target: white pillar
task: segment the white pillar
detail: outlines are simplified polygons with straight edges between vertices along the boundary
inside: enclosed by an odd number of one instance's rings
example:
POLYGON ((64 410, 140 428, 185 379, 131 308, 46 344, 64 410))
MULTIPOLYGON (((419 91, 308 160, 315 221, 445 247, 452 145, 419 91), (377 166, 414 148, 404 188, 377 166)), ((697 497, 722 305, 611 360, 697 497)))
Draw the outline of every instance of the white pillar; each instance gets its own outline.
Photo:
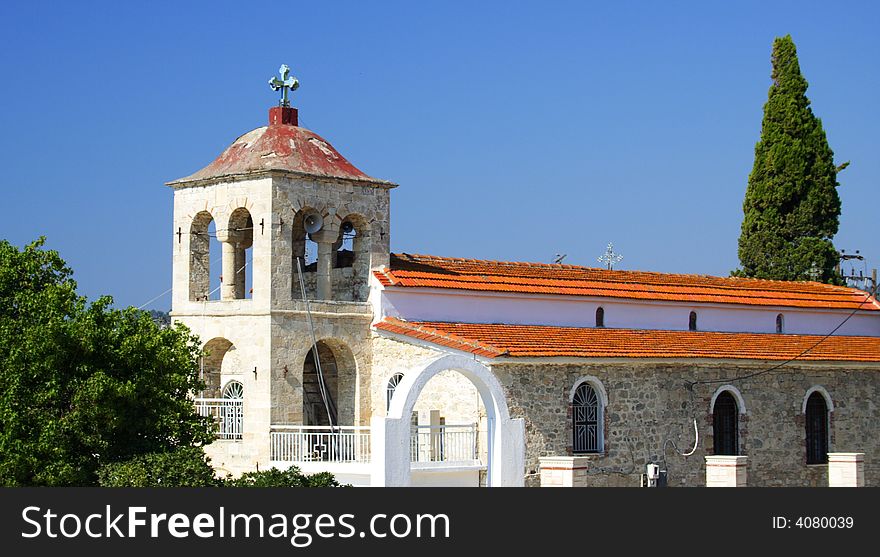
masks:
POLYGON ((408 420, 373 417, 371 421, 371 487, 406 487, 410 485, 410 470, 409 441, 411 433, 411 425, 408 420))
POLYGON ((865 487, 864 474, 864 453, 828 453, 828 475, 829 487, 865 487))
POLYGON ((706 456, 706 487, 747 487, 747 456, 726 456, 716 455, 714 456, 706 456))

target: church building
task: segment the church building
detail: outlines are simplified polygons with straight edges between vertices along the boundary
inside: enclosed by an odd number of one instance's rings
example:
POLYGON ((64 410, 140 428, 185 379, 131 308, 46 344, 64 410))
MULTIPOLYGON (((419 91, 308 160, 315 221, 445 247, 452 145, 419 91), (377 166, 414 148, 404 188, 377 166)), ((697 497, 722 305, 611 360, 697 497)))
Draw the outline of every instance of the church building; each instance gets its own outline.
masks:
POLYGON ((268 124, 243 134, 205 168, 167 184, 173 191, 173 319, 188 326, 204 343, 201 374, 207 388, 194 401, 200 413, 215 418, 218 439, 205 449, 220 474, 296 465, 306 473, 330 471, 342 482, 366 486, 608 486, 671 485, 823 486, 844 481, 879 486, 880 303, 859 289, 811 282, 792 282, 602 269, 570 265, 494 261, 391 252, 390 200, 396 184, 365 175, 322 137, 302 127, 286 96, 299 85, 284 65, 280 76, 269 83, 284 96, 269 112, 268 124))

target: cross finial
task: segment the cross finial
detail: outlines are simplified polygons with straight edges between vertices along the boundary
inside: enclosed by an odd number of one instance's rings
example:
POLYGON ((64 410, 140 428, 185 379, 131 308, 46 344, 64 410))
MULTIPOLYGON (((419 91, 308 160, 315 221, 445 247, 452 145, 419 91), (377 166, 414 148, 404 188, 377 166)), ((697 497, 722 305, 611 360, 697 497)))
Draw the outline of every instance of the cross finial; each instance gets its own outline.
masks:
POLYGON ((597 259, 597 261, 605 264, 607 270, 613 270, 614 265, 622 260, 623 256, 619 254, 614 253, 613 248, 613 244, 609 243, 604 254, 597 259))
POLYGON ((294 91, 300 86, 297 78, 290 76, 290 67, 283 63, 279 70, 279 74, 281 75, 281 79, 273 76, 268 82, 272 90, 275 91, 282 90, 282 97, 280 102, 280 106, 289 108, 290 104, 288 97, 288 91, 294 91))

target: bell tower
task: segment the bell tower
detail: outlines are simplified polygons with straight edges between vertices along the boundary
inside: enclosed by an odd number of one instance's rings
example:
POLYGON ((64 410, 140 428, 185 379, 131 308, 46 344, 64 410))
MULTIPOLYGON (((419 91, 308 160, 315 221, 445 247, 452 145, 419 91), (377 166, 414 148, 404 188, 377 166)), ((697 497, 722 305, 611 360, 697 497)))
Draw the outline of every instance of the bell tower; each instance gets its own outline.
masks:
POLYGON ((369 420, 370 328, 372 313, 368 300, 372 270, 388 265, 390 240, 389 203, 393 183, 370 177, 354 166, 320 135, 299 126, 297 109, 290 106, 289 94, 300 86, 285 64, 268 85, 282 95, 278 106, 269 109, 268 124, 243 134, 207 166, 193 174, 167 183, 174 193, 172 318, 190 327, 206 347, 201 373, 209 388, 199 397, 200 412, 216 417, 221 433, 207 451, 216 465, 233 473, 268 465, 272 460, 271 435, 275 428, 299 425, 362 425, 369 420), (240 404, 240 418, 227 424, 223 408, 240 404), (226 393, 234 393, 241 398, 227 403, 226 393), (221 249, 211 249, 212 242, 219 242, 221 249))

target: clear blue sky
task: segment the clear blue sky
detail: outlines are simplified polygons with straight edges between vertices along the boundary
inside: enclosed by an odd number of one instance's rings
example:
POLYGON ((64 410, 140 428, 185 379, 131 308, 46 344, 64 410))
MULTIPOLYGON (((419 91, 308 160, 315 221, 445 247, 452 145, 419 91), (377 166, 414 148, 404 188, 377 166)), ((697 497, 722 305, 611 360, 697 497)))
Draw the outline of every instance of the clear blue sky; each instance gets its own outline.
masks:
MULTIPOLYGON (((880 9, 876 2, 443 2, 4 2, 0 6, 0 173, 5 208, 0 237, 21 245, 41 235, 70 262, 84 295, 112 294, 120 305, 140 305, 171 286, 172 192, 162 184, 205 166, 241 133, 265 124, 267 109, 277 101, 266 82, 284 61, 302 83, 293 97, 303 125, 322 135, 367 174, 401 183, 392 193, 392 248, 396 251, 506 260, 551 261, 555 253, 567 253, 566 263, 593 265, 610 240, 625 258, 617 268, 724 275, 736 267, 741 207, 770 80, 770 51, 773 38, 790 32, 795 40, 815 113, 822 119, 837 162, 853 161, 840 178, 843 209, 836 247, 863 251, 870 266, 880 266, 875 195, 880 179, 878 92, 880 88, 880 9)), ((169 296, 149 306, 168 310, 169 296)))

